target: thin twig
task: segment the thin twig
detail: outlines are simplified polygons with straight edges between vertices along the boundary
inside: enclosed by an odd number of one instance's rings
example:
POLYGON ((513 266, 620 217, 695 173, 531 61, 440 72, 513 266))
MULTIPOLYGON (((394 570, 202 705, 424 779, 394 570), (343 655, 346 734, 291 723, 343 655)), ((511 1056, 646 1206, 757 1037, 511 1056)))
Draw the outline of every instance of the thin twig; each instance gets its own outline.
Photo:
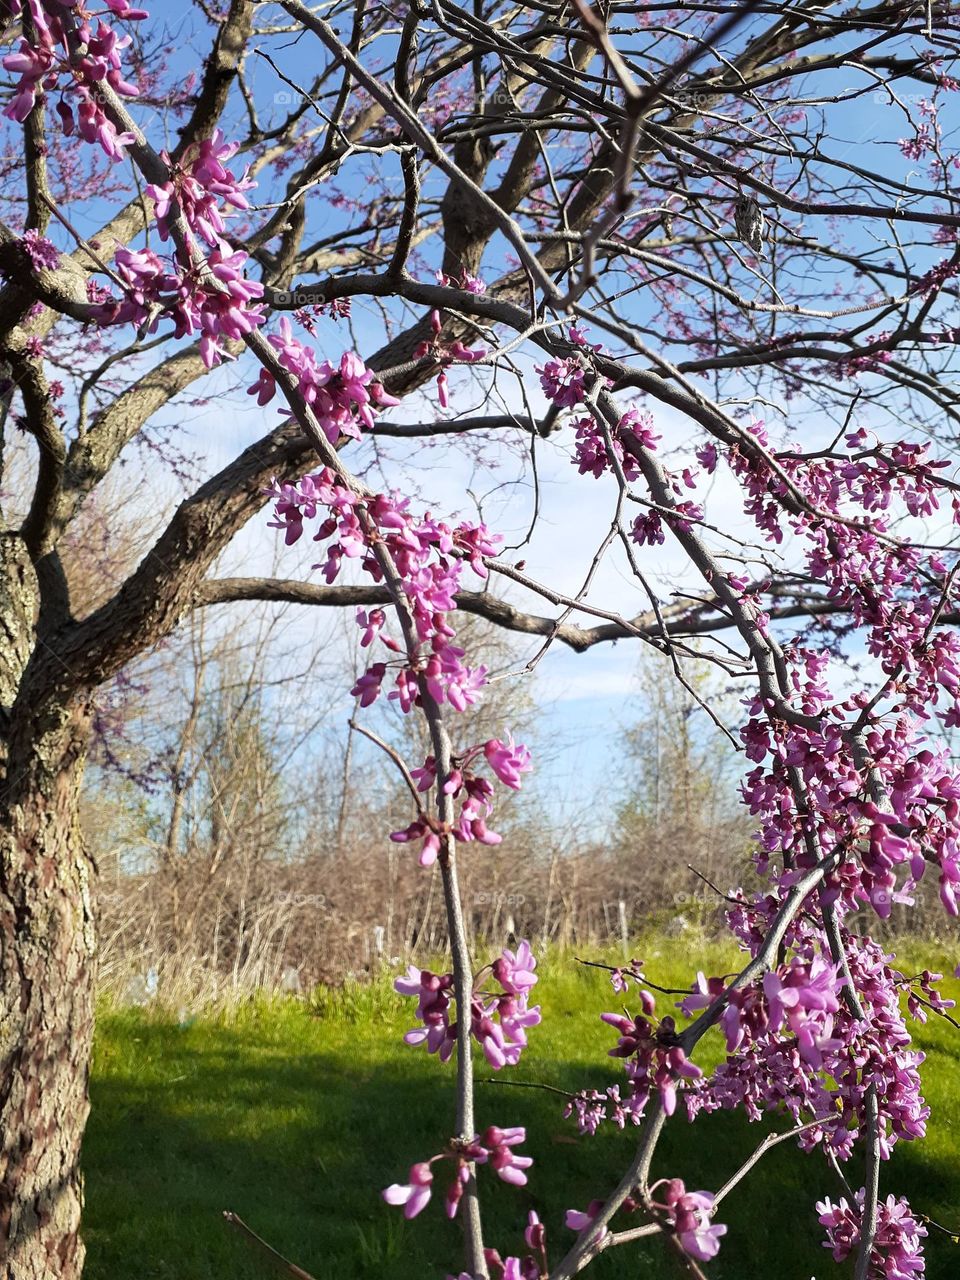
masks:
MULTIPOLYGON (((677 994, 687 996, 691 994, 690 988, 680 989, 667 988, 659 985, 648 978, 644 973, 639 976, 634 975, 637 982, 641 981, 647 986, 664 994, 677 994)), ((611 973, 622 972, 626 969, 630 969, 630 966, 611 966, 601 962, 588 960, 574 955, 575 960, 586 967, 594 967, 611 973)))
POLYGON ((715 1205, 720 1203, 769 1150, 783 1142, 795 1137, 810 1129, 821 1126, 825 1123, 825 1118, 819 1118, 782 1133, 767 1135, 752 1154, 720 1189, 714 1197, 715 1205))
POLYGON ((351 718, 348 722, 349 727, 372 742, 382 750, 395 765, 402 776, 412 795, 420 815, 424 813, 421 795, 407 765, 398 752, 375 733, 358 723, 355 719, 351 718))
POLYGON ((238 1215, 230 1211, 223 1211, 224 1220, 246 1238, 248 1242, 255 1246, 263 1253, 281 1270, 298 1280, 315 1280, 312 1275, 287 1259, 271 1246, 251 1229, 238 1215))
POLYGON ((521 1088, 535 1089, 554 1093, 569 1099, 577 1097, 577 1093, 565 1090, 539 1082, 530 1082, 493 1078, 477 1079, 476 1083, 521 1088))

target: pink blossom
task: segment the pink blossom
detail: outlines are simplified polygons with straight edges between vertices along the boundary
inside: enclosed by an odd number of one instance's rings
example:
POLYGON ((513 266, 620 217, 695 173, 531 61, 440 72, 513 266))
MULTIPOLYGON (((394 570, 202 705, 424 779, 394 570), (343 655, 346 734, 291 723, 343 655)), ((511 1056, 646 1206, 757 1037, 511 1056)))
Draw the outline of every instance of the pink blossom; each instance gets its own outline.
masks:
POLYGON ((636 444, 643 448, 651 451, 655 450, 662 437, 654 429, 652 414, 634 407, 627 411, 621 419, 618 428, 618 434, 623 435, 629 435, 636 444))
POLYGON ((546 395, 559 407, 573 407, 585 400, 585 367, 576 360, 571 358, 550 361, 537 371, 540 375, 541 384, 546 395))
POLYGON ((666 1115, 672 1115, 676 1107, 678 1082, 699 1080, 703 1073, 701 1069, 687 1058, 679 1043, 673 1018, 666 1015, 656 1026, 651 1020, 654 1002, 647 992, 643 1013, 632 1018, 610 1013, 601 1014, 601 1020, 614 1027, 620 1033, 617 1045, 609 1051, 609 1056, 628 1059, 627 1069, 631 1087, 631 1099, 641 1111, 654 1089, 658 1092, 666 1115))
MULTIPOLYGON (((924 1272, 922 1240, 928 1234, 925 1226, 913 1218, 907 1200, 889 1195, 879 1202, 876 1231, 870 1255, 869 1280, 910 1280, 924 1272)), ((842 1197, 835 1206, 829 1198, 817 1203, 820 1223, 826 1228, 827 1238, 823 1247, 831 1249, 834 1259, 840 1262, 859 1249, 862 1216, 865 1193, 861 1188, 856 1194, 853 1207, 842 1197)))
POLYGON ((544 1251, 546 1235, 545 1228, 534 1210, 530 1210, 528 1216, 528 1224, 524 1232, 524 1238, 528 1248, 534 1251, 544 1251))
MULTIPOLYGON (((449 389, 446 368, 454 362, 473 363, 482 359, 486 353, 484 349, 468 349, 459 339, 446 342, 441 340, 443 323, 439 312, 435 308, 430 314, 429 320, 432 336, 430 340, 420 343, 414 350, 413 355, 414 359, 430 358, 440 366, 437 379, 439 404, 445 409, 449 407, 449 389)), ((441 274, 441 282, 449 284, 449 279, 441 274)), ((483 292, 474 288, 471 292, 483 292)))
MULTIPOLYGON (((489 968, 502 989, 499 993, 476 991, 471 995, 470 1010, 471 1031, 493 1069, 516 1064, 527 1043, 526 1031, 541 1021, 540 1009, 528 1007, 528 993, 536 981, 534 959, 528 943, 520 942, 516 955, 506 950, 489 968)), ((446 1062, 451 1056, 457 1043, 451 1016, 451 1002, 455 997, 453 975, 439 975, 410 966, 405 976, 397 979, 393 985, 400 994, 418 997, 416 1015, 422 1026, 406 1033, 405 1042, 411 1045, 422 1045, 446 1062)), ((415 839, 422 833, 418 831, 410 837, 415 839)))
POLYGON ((631 538, 639 545, 659 545, 664 543, 665 537, 659 513, 652 511, 635 517, 631 530, 631 538))
POLYGON ((525 1172, 533 1163, 530 1157, 518 1155, 513 1149, 525 1140, 525 1130, 521 1127, 503 1129, 492 1125, 481 1135, 442 1152, 428 1161, 411 1166, 409 1184, 393 1184, 381 1193, 388 1204, 403 1207, 405 1218, 414 1218, 430 1200, 433 1177, 430 1165, 450 1159, 454 1165, 454 1172, 444 1197, 445 1211, 452 1219, 456 1214, 470 1173, 469 1165, 488 1166, 503 1181, 515 1186, 525 1185, 527 1180, 525 1172))
POLYGON ((512 1185, 521 1186, 527 1183, 526 1169, 533 1164, 532 1158, 515 1154, 513 1148, 526 1140, 526 1133, 523 1127, 515 1127, 506 1129, 490 1126, 478 1141, 468 1147, 467 1151, 479 1165, 487 1162, 500 1179, 512 1185))
POLYGON ((503 784, 516 790, 521 788, 521 775, 532 768, 529 750, 522 744, 518 745, 514 743, 512 735, 508 735, 507 740, 492 739, 484 744, 484 753, 490 766, 503 784))
POLYGON ((685 1016, 690 1016, 710 1006, 717 997, 724 991, 725 987, 723 980, 719 978, 710 978, 709 982, 701 970, 697 975, 697 979, 692 989, 692 994, 684 999, 679 1006, 685 1016))
MULTIPOLYGON (((565 1224, 569 1229, 580 1232, 588 1228, 596 1219, 603 1208, 605 1203, 601 1200, 596 1199, 590 1202, 586 1211, 567 1209, 565 1216, 565 1224)), ((601 1240, 609 1233, 605 1226, 598 1231, 596 1239, 601 1240)))
POLYGON ((382 663, 376 663, 360 676, 351 691, 351 696, 359 698, 361 707, 365 707, 374 702, 379 695, 382 683, 386 673, 386 665, 382 663))
POLYGON ((107 7, 116 17, 128 20, 141 20, 147 18, 149 15, 147 10, 131 6, 127 0, 103 0, 107 7))
POLYGON ((527 992, 539 981, 535 972, 536 961, 529 943, 524 939, 518 945, 516 953, 505 948, 492 967, 494 976, 508 994, 519 995, 527 992))
POLYGON ((410 1169, 410 1183, 405 1185, 393 1184, 382 1192, 383 1199, 390 1205, 403 1206, 405 1219, 413 1219, 425 1208, 431 1197, 433 1176, 429 1163, 415 1163, 410 1169))
POLYGON ((52 242, 47 239, 34 229, 28 229, 18 243, 30 257, 33 268, 38 271, 43 269, 56 270, 60 263, 60 254, 52 242))
POLYGON ((699 1261, 708 1261, 718 1254, 721 1237, 728 1231, 725 1225, 711 1223, 711 1217, 714 1211, 714 1196, 704 1191, 687 1192, 681 1179, 673 1179, 661 1184, 665 1186, 662 1202, 654 1201, 654 1205, 662 1209, 671 1224, 684 1251, 699 1261))

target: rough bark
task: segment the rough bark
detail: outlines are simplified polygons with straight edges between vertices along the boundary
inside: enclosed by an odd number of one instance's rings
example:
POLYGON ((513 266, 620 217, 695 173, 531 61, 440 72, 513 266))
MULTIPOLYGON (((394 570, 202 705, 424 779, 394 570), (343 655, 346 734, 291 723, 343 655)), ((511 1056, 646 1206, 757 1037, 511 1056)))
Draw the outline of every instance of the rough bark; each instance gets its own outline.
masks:
POLYGON ((31 706, 23 698, 36 615, 36 588, 28 562, 16 538, 4 537, 0 567, 0 731, 3 772, 0 778, 0 1274, 13 1280, 70 1280, 81 1275, 83 1255, 79 1226, 82 1197, 79 1163, 80 1142, 88 1111, 88 1066, 92 1035, 95 934, 92 901, 93 865, 83 846, 76 814, 88 724, 82 706, 56 692, 31 706), (11 705, 9 695, 19 683, 21 694, 11 705))

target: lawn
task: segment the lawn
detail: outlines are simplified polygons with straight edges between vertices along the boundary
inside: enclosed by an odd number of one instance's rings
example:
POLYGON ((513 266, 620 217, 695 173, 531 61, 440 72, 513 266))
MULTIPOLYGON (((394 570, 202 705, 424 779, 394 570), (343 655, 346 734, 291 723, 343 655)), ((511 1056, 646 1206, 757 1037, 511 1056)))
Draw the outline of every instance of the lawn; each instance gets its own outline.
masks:
MULTIPOLYGON (((378 1198, 384 1184, 404 1180, 408 1165, 441 1149, 453 1110, 452 1068, 400 1042, 413 1006, 383 985, 329 995, 314 1006, 297 1000, 253 1003, 233 1015, 181 1024, 158 1009, 101 1012, 94 1062, 91 1115, 85 1147, 87 1280, 249 1280, 274 1274, 269 1263, 222 1220, 229 1209, 319 1280, 331 1277, 432 1280, 458 1270, 458 1237, 436 1201, 412 1224, 378 1198)), ((528 1187, 518 1190, 484 1177, 487 1240, 504 1254, 522 1251, 521 1228, 531 1207, 545 1220, 554 1258, 573 1240, 562 1214, 612 1187, 629 1158, 635 1135, 611 1130, 583 1140, 561 1114, 561 1098, 540 1090, 484 1085, 479 1090, 479 1124, 526 1125, 526 1152, 536 1159, 528 1187)), ((835 1179, 820 1156, 803 1156, 791 1142, 776 1147, 722 1206, 729 1233, 709 1274, 727 1280, 776 1275, 792 1280, 850 1274, 823 1251, 813 1200, 838 1193, 835 1179)), ((537 994, 546 1017, 532 1032, 522 1066, 501 1076, 573 1089, 617 1081, 623 1070, 605 1055, 613 1034, 596 1016, 617 1005, 604 974, 555 957, 545 966, 537 994)), ((940 1020, 916 1032, 928 1058, 924 1077, 933 1114, 926 1142, 899 1145, 893 1162, 882 1170, 881 1190, 907 1194, 914 1208, 952 1226, 960 1223, 960 1032, 940 1020)), ((735 1114, 699 1119, 694 1142, 679 1111, 658 1148, 656 1175, 682 1176, 692 1188, 717 1189, 755 1147, 766 1130, 735 1114)), ((640 945, 651 975, 668 986, 685 984, 691 967, 726 968, 717 947, 685 940, 640 945)), ((656 1242, 612 1252, 590 1270, 600 1280, 680 1275, 656 1242)), ((960 1273, 960 1249, 938 1232, 927 1241, 927 1277, 938 1280, 960 1273)), ((712 1032, 697 1060, 707 1066, 719 1049, 712 1032)), ((952 969, 956 959, 926 955, 925 960, 952 969)))

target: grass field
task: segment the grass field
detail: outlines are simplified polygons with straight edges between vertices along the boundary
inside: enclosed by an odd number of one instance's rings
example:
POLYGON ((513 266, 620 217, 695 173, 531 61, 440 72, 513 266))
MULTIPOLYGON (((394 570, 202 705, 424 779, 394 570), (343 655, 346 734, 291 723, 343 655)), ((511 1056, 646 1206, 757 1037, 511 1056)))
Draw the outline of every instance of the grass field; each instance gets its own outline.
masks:
MULTIPOLYGON (((436 1200, 410 1225, 378 1198, 384 1184, 404 1180, 409 1163, 440 1150, 452 1116, 452 1069, 401 1043, 413 1007, 384 985, 332 995, 315 1008, 297 1001, 252 1004, 228 1019, 213 1018, 182 1026, 158 1009, 102 1012, 92 1082, 92 1111, 84 1153, 89 1280, 251 1280, 273 1274, 271 1265, 222 1221, 222 1210, 231 1210, 315 1277, 433 1280, 459 1270, 458 1236, 436 1200)), ((485 1179, 487 1240, 505 1254, 522 1251, 521 1228, 531 1207, 546 1221, 552 1257, 571 1243, 562 1212, 612 1188, 629 1157, 635 1135, 611 1130, 583 1140, 561 1115, 561 1098, 539 1090, 483 1085, 479 1091, 479 1124, 527 1125, 526 1152, 536 1158, 528 1188, 516 1189, 485 1179)), ((838 1189, 822 1157, 802 1155, 791 1141, 775 1148, 722 1206, 729 1233, 709 1274, 729 1280, 774 1276, 795 1280, 850 1274, 823 1251, 813 1201, 838 1189)), ((601 1086, 622 1078, 622 1069, 605 1055, 613 1034, 596 1016, 617 1005, 604 974, 554 957, 546 966, 536 994, 546 1017, 532 1032, 522 1066, 502 1076, 572 1089, 601 1086)), ((882 1170, 881 1190, 907 1194, 914 1208, 950 1225, 960 1224, 960 1033, 940 1020, 916 1032, 926 1054, 925 1087, 933 1113, 926 1142, 899 1145, 893 1163, 882 1170)), ((692 1133, 679 1111, 659 1145, 655 1173, 684 1177, 691 1188, 717 1189, 766 1132, 735 1114, 702 1118, 692 1133)), ((637 947, 662 985, 682 985, 696 966, 722 972, 725 960, 715 947, 686 940, 637 947)), ((590 1270, 599 1279, 679 1276, 675 1262, 655 1243, 613 1251, 590 1270)), ((927 1246, 927 1277, 942 1280, 960 1275, 960 1246, 933 1232, 927 1246)), ((713 1032, 697 1059, 706 1067, 718 1050, 713 1032)), ((952 972, 957 957, 923 956, 952 972)))

